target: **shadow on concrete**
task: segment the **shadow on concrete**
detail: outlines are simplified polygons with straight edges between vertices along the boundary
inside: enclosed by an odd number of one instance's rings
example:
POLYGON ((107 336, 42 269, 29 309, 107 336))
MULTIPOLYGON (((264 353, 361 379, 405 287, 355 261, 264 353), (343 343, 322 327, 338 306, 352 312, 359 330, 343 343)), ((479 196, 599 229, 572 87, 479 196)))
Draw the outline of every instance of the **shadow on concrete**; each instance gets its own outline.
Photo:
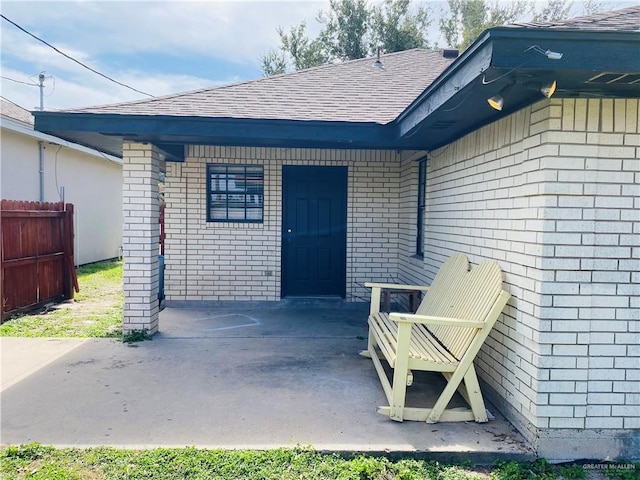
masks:
MULTIPOLYGON (((188 308, 167 308, 161 313, 160 330, 153 340, 129 345, 106 339, 90 339, 3 391, 1 440, 5 445, 37 441, 46 444, 79 446, 102 445, 137 447, 193 445, 216 448, 268 448, 310 445, 319 450, 377 452, 401 455, 410 453, 441 459, 468 459, 479 463, 512 458, 531 458, 533 453, 523 439, 501 415, 488 405, 495 419, 485 424, 396 422, 376 413, 377 407, 387 403, 371 361, 357 354, 366 347, 367 306, 360 304, 332 304, 320 307, 314 302, 292 302, 244 307, 188 308)), ((437 397, 445 382, 439 376, 417 371, 414 385, 409 389, 408 404, 421 404, 437 397)), ((3 339, 3 348, 20 348, 16 343, 13 347, 3 339)), ((461 397, 452 401, 463 405, 461 397)))

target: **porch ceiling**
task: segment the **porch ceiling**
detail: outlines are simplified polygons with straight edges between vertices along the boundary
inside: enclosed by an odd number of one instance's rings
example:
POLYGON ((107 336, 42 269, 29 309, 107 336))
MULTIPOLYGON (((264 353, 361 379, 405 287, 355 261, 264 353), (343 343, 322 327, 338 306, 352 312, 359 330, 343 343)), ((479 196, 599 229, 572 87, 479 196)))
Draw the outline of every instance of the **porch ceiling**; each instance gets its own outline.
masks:
POLYGON ((487 31, 423 91, 396 119, 389 123, 337 121, 204 117, 161 115, 137 115, 78 112, 35 112, 35 129, 118 156, 122 156, 122 141, 129 140, 158 144, 165 151, 167 160, 179 161, 184 158, 184 146, 192 144, 282 147, 431 150, 449 143, 465 134, 545 98, 531 85, 556 80, 558 87, 554 98, 640 98, 640 31, 610 31, 499 27, 487 31), (487 105, 487 98, 497 94, 511 82, 512 87, 505 99, 504 109, 499 112, 487 105), (543 51, 550 50, 564 54, 561 59, 554 60, 532 49, 534 45, 543 51))

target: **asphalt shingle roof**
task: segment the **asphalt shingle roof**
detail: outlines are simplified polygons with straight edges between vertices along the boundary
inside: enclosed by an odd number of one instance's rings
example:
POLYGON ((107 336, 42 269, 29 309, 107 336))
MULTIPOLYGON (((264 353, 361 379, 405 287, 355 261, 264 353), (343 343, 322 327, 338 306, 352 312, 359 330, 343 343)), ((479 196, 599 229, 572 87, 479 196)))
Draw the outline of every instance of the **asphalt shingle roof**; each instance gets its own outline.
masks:
POLYGON ((571 29, 601 31, 640 31, 640 5, 627 8, 568 19, 569 20, 546 22, 527 22, 515 23, 508 26, 519 27, 541 28, 556 29, 571 29))
POLYGON ((166 96, 148 100, 70 110, 68 112, 139 115, 163 115, 252 119, 276 119, 387 123, 393 120, 427 87, 439 76, 454 59, 444 58, 440 52, 426 49, 413 49, 406 51, 382 55, 383 69, 373 66, 374 59, 369 58, 322 66, 296 72, 241 83, 166 96))
POLYGON ((1 115, 33 126, 34 124, 34 119, 32 114, 27 110, 8 100, 3 97, 0 97, 1 103, 1 115))

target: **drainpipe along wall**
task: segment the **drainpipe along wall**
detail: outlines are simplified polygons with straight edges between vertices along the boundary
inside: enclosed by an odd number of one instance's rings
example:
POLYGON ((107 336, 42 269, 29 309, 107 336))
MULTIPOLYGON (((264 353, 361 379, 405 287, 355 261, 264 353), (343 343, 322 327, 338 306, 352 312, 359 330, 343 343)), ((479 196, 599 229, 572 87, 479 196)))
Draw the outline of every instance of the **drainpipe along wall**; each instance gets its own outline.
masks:
POLYGON ((44 149, 45 149, 43 140, 38 142, 39 154, 39 197, 40 202, 44 202, 44 149))

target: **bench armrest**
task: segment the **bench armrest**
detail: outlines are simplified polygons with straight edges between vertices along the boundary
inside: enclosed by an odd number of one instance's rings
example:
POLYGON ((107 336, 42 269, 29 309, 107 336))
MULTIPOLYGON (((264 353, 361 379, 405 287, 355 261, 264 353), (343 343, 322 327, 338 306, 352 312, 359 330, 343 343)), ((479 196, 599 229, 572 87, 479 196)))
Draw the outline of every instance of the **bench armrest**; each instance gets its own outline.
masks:
POLYGON ((370 314, 372 315, 379 312, 380 304, 381 292, 383 289, 400 290, 407 290, 424 291, 428 290, 429 286, 408 285, 385 283, 379 283, 367 282, 364 287, 372 288, 370 308, 370 314))
POLYGON ((480 322, 447 317, 439 317, 415 314, 395 313, 390 313, 388 318, 391 320, 400 323, 416 323, 428 325, 444 325, 460 327, 475 328, 479 329, 484 327, 484 322, 480 322))
POLYGON ((364 285, 369 288, 387 289, 400 290, 406 290, 427 291, 429 288, 429 286, 419 285, 406 285, 400 284, 382 283, 366 282, 364 285))

